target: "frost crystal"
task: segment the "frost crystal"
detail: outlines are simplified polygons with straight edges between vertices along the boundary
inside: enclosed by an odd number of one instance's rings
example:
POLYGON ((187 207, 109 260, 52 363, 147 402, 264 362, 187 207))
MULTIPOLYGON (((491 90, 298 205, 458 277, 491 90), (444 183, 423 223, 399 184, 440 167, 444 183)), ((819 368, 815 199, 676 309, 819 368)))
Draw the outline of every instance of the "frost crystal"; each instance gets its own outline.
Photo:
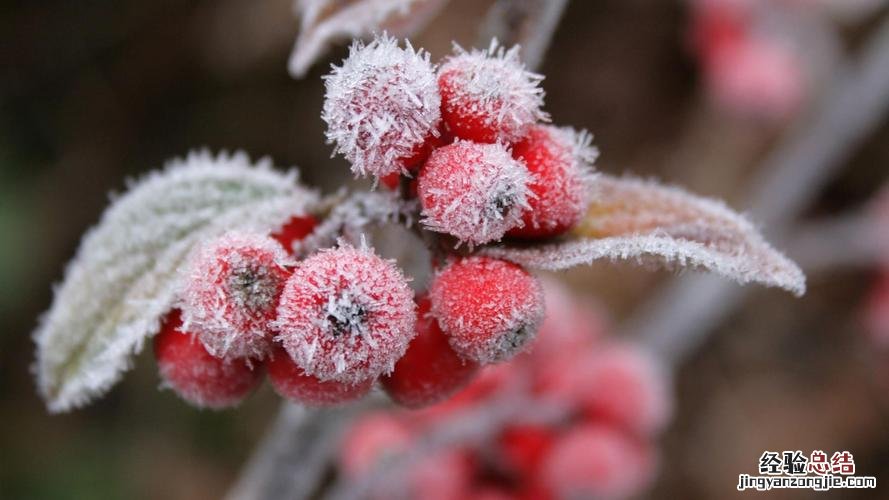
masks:
POLYGON ((549 121, 549 115, 542 111, 544 92, 539 85, 544 76, 527 71, 520 59, 518 46, 506 50, 493 39, 488 50, 467 52, 455 45, 455 54, 446 59, 439 69, 439 83, 443 98, 442 111, 444 119, 457 136, 482 142, 514 142, 522 138, 529 126, 539 121, 549 121))
POLYGON ((270 161, 264 159, 253 166, 244 153, 212 155, 207 152, 194 152, 184 159, 172 161, 163 171, 150 174, 137 183, 132 183, 128 192, 115 198, 97 226, 85 235, 75 257, 67 268, 63 282, 55 290, 54 300, 35 333, 37 348, 36 372, 40 391, 51 411, 65 411, 84 404, 110 387, 129 366, 132 355, 140 351, 146 338, 158 331, 160 319, 173 305, 179 286, 178 270, 196 243, 218 236, 229 230, 264 232, 282 225, 295 213, 309 213, 319 201, 316 194, 298 185, 296 173, 283 174, 272 169, 270 161))
POLYGON ((500 144, 480 144, 458 140, 452 144, 435 150, 421 171, 418 181, 418 194, 423 208, 421 222, 430 230, 449 234, 472 246, 500 239, 510 229, 520 226, 523 212, 529 208, 529 184, 533 178, 526 167, 511 156, 506 147, 500 144))
POLYGON ((573 238, 566 241, 528 248, 516 248, 505 246, 483 249, 481 253, 509 260, 530 267, 549 270, 559 270, 602 259, 632 259, 666 265, 701 267, 743 283, 754 282, 783 288, 799 296, 805 293, 805 277, 799 267, 767 243, 751 223, 718 201, 697 197, 679 189, 637 179, 599 175, 596 180, 591 203, 586 216, 574 230, 573 238))
POLYGON ((279 332, 278 339, 295 362, 307 373, 324 381, 333 380, 355 384, 391 371, 395 363, 404 353, 414 334, 415 316, 413 294, 400 270, 390 261, 383 260, 367 249, 359 249, 346 245, 339 248, 322 250, 303 261, 288 281, 282 294, 276 325, 279 332))
POLYGON ((278 299, 287 277, 287 271, 282 267, 287 259, 286 253, 279 243, 265 235, 230 232, 199 247, 190 260, 182 296, 183 329, 196 333, 210 354, 220 358, 265 358, 271 347, 270 322, 274 320, 278 299))
POLYGON ((326 89, 322 117, 328 126, 326 133, 328 143, 335 144, 335 153, 343 154, 352 164, 352 171, 357 175, 384 176, 405 170, 405 162, 421 151, 428 138, 438 136, 441 101, 433 67, 429 60, 429 54, 422 51, 415 51, 408 41, 405 49, 400 48, 396 39, 383 35, 366 44, 355 42, 343 64, 324 77, 326 89))

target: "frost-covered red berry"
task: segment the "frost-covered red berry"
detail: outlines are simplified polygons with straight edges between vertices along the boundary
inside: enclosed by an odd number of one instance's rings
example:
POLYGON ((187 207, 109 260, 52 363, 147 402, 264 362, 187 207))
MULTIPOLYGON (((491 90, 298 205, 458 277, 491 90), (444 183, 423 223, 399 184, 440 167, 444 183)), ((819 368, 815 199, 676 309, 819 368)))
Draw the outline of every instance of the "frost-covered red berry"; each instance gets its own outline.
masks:
POLYGON ((293 245, 307 236, 311 234, 317 224, 317 219, 308 213, 307 215, 295 216, 289 220, 279 229, 270 235, 277 241, 289 252, 293 252, 293 245))
POLYGON ((326 134, 329 143, 335 144, 335 152, 345 155, 356 175, 370 175, 379 177, 403 171, 422 161, 426 153, 425 143, 438 135, 440 119, 440 97, 433 65, 429 61, 428 53, 413 50, 409 42, 403 50, 394 38, 382 35, 366 45, 357 41, 352 46, 348 57, 325 78, 326 92, 322 116, 328 126, 326 134))
POLYGON ((396 363, 394 371, 381 379, 382 385, 391 398, 401 405, 415 408, 432 404, 446 398, 470 382, 479 369, 477 363, 460 358, 449 345, 448 337, 443 334, 436 321, 429 312, 431 305, 428 297, 422 297, 417 300, 418 306, 416 329, 417 335, 411 342, 405 355, 396 363))
POLYGON ((333 380, 355 384, 391 371, 396 361, 402 357, 414 335, 415 311, 413 295, 403 274, 393 263, 381 258, 368 249, 345 245, 338 248, 321 250, 301 262, 286 283, 281 297, 276 324, 279 331, 278 338, 293 360, 308 374, 325 381, 333 380))
POLYGON ((276 392, 283 397, 295 402, 316 407, 330 406, 360 399, 370 392, 373 385, 374 379, 369 379, 354 384, 350 383, 334 381, 322 381, 315 377, 308 375, 297 365, 293 362, 288 353, 281 348, 277 348, 267 363, 269 378, 276 392))
POLYGON ((531 238, 553 236, 565 232, 577 223, 585 212, 589 201, 592 173, 591 166, 597 155, 596 150, 590 146, 591 138, 589 134, 571 129, 544 125, 533 125, 525 138, 513 146, 513 156, 522 161, 533 175, 529 188, 533 194, 528 201, 530 208, 524 212, 522 226, 509 230, 508 236, 531 238))
POLYGON ((432 312, 442 329, 450 338, 450 342, 455 351, 463 357, 483 364, 505 360, 522 350, 535 335, 544 315, 544 302, 542 288, 537 279, 518 265, 501 260, 478 256, 461 259, 451 264, 436 275, 430 288, 432 312))
POLYGON ((410 430, 404 422, 390 413, 384 412, 376 412, 363 415, 351 426, 344 437, 340 448, 339 461, 340 466, 344 473, 350 477, 358 477, 372 471, 380 464, 405 452, 411 443, 412 438, 410 430))
POLYGON ((480 144, 467 141, 457 141, 452 144, 435 150, 421 170, 418 179, 418 194, 422 207, 423 224, 430 230, 449 234, 471 245, 482 244, 499 239, 509 230, 521 225, 523 211, 529 208, 529 185, 532 181, 532 177, 524 165, 512 157, 506 147, 500 144, 480 144))
POLYGON ((209 352, 217 357, 262 359, 268 354, 272 335, 270 323, 275 319, 278 298, 289 273, 283 266, 287 257, 281 245, 269 236, 259 234, 230 232, 198 248, 192 255, 181 295, 182 318, 185 329, 196 333, 209 352))
POLYGON ((644 444, 622 434, 618 430, 605 426, 588 424, 570 430, 556 441, 541 466, 541 481, 560 498, 627 498, 639 492, 649 484, 653 476, 655 461, 652 451, 644 444))
POLYGON ((488 50, 467 52, 457 46, 455 54, 446 59, 439 69, 438 82, 441 93, 441 105, 442 117, 449 131, 457 137, 478 142, 515 142, 523 137, 528 127, 539 121, 550 119, 542 110, 544 93, 539 85, 544 77, 527 71, 520 60, 517 46, 507 51, 493 40, 488 50))
POLYGON ((212 356, 196 338, 194 334, 183 331, 180 310, 174 310, 164 319, 160 332, 154 337, 154 350, 159 372, 164 386, 172 389, 183 399, 195 406, 203 408, 220 409, 234 406, 241 402, 262 381, 263 371, 262 365, 256 362, 249 363, 244 359, 223 360, 212 356))

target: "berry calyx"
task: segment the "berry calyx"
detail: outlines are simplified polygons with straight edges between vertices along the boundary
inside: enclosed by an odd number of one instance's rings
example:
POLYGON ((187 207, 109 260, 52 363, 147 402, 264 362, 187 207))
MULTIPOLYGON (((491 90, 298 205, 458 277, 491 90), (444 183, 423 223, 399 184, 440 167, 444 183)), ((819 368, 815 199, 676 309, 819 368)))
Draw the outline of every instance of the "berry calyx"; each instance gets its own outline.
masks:
POLYGON ((410 342, 407 352, 398 360, 392 373, 382 377, 381 382, 388 395, 396 402, 407 407, 416 408, 429 405, 445 399, 469 383, 477 372, 478 368, 477 363, 460 358, 449 345, 448 337, 443 334, 436 320, 430 314, 431 303, 427 297, 417 299, 418 307, 416 327, 417 336, 410 342))
POLYGON ((345 155, 356 175, 380 177, 404 171, 423 159, 416 156, 423 153, 425 141, 437 136, 440 122, 440 98, 434 68, 430 62, 428 52, 414 50, 408 41, 402 50, 394 38, 382 35, 366 45, 360 42, 355 42, 343 64, 324 77, 326 90, 322 116, 328 127, 326 132, 327 142, 335 144, 335 152, 345 155))
POLYGON ((333 380, 355 384, 391 371, 395 363, 404 353, 414 335, 415 316, 413 294, 400 270, 391 262, 381 258, 368 249, 345 245, 338 248, 322 250, 303 260, 287 281, 282 293, 276 323, 279 333, 277 338, 292 358, 306 373, 324 381, 333 380))
POLYGON ((535 336, 544 314, 544 304, 542 288, 537 279, 515 263, 491 258, 474 256, 462 259, 451 264, 435 276, 430 289, 431 309, 441 328, 450 338, 450 343, 456 352, 463 357, 483 364, 506 360, 522 350, 535 336))
POLYGON ((500 144, 479 144, 467 141, 457 141, 452 144, 435 150, 421 170, 418 179, 417 191, 422 207, 422 223, 430 230, 449 234, 472 246, 500 239, 507 231, 522 224, 523 211, 529 208, 529 185, 532 181, 532 177, 524 165, 512 157, 506 147, 500 144))
POLYGON ((527 71, 519 58, 518 45, 507 51, 494 40, 486 51, 467 52, 457 46, 455 54, 445 60, 438 71, 438 83, 441 94, 441 114, 446 126, 456 137, 482 143, 514 142, 522 138, 529 126, 539 121, 546 121, 550 118, 542 109, 544 93, 539 86, 543 76, 527 71))
POLYGON ((237 405, 261 383, 263 374, 263 367, 255 361, 249 362, 245 359, 220 359, 210 354, 193 334, 183 330, 180 310, 173 310, 163 321, 161 329, 154 339, 154 351, 163 386, 170 388, 184 400, 197 407, 204 408, 221 409, 237 405))
POLYGON ((186 330, 195 332, 202 343, 212 355, 222 358, 243 358, 262 359, 268 354, 272 335, 271 323, 275 318, 278 298, 289 273, 284 266, 287 256, 278 242, 268 236, 256 234, 230 232, 200 247, 193 253, 181 296, 182 319, 186 330))
POLYGON ((587 132, 578 132, 570 128, 560 128, 544 125, 533 125, 525 138, 513 146, 513 156, 522 161, 533 175, 529 187, 533 196, 528 201, 530 208, 523 213, 523 226, 511 229, 507 234, 513 237, 534 238, 554 236, 565 232, 577 223, 586 211, 589 200, 591 173, 591 166, 597 155, 596 150, 590 146, 591 138, 587 132))
POLYGON ((334 381, 322 381, 315 377, 306 374, 290 357, 288 353, 279 347, 270 358, 267 363, 269 378, 276 392, 281 396, 295 402, 309 406, 320 407, 336 405, 360 399, 370 392, 373 385, 374 379, 368 379, 354 384, 350 383, 334 381))
POLYGON ((280 243, 285 250, 290 253, 294 252, 293 244, 303 239, 307 236, 312 233, 318 222, 314 216, 307 214, 308 215, 294 216, 289 220, 279 229, 271 234, 271 237, 280 243))

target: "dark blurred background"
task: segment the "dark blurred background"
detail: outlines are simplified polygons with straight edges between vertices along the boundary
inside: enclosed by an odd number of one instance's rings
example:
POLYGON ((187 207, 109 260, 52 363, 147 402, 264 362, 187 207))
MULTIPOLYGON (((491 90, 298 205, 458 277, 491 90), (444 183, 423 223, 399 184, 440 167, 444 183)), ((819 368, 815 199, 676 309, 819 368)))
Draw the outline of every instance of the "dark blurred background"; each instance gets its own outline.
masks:
MULTIPOLYGON (((83 232, 97 221, 110 192, 123 189, 125 181, 193 148, 244 149, 253 157, 270 155, 278 166, 299 166, 306 182, 330 191, 352 178, 344 161, 330 157, 319 116, 323 93, 321 75, 347 52, 341 44, 300 81, 288 76, 285 64, 298 28, 289 0, 5 1, 0 10, 0 396, 0 499, 72 498, 196 499, 221 497, 276 411, 278 400, 266 386, 237 411, 201 413, 160 390, 152 356, 145 351, 122 382, 102 400, 71 414, 49 416, 37 395, 30 368, 35 353, 30 335, 83 232)), ((763 450, 848 449, 854 453, 859 472, 889 482, 889 426, 885 372, 889 361, 874 353, 861 333, 859 308, 876 275, 866 268, 828 270, 810 276, 810 293, 800 301, 778 291, 756 289, 676 374, 678 415, 662 446, 662 473, 651 498, 722 498, 733 495, 738 473, 753 473, 763 450)), ((547 107, 555 122, 591 129, 602 152, 599 169, 660 177, 706 195, 722 197, 737 209, 759 160, 787 131, 785 124, 734 117, 715 109, 705 95, 698 65, 688 50, 689 5, 681 1, 600 0, 571 2, 540 71, 546 75, 547 107)), ((818 197, 807 217, 853 209, 872 196, 886 179, 889 156, 889 121, 885 119, 818 197)), ((563 274, 574 288, 601 298, 619 324, 668 273, 602 265, 563 274)), ((455 0, 415 42, 439 57, 449 52, 452 38, 470 47, 489 1, 455 0)), ((854 50, 873 28, 866 21, 841 27, 844 48, 854 50)), ((875 492, 832 493, 830 497, 879 498, 884 485, 875 492)), ((788 491, 768 496, 805 499, 812 493, 788 491)))

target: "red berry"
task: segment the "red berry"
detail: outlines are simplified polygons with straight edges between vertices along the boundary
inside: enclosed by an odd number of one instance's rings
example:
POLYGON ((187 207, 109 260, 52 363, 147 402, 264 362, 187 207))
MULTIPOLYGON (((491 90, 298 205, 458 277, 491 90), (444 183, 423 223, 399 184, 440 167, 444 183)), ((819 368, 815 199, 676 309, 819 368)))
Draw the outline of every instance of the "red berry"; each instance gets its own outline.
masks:
POLYGON ((228 233, 199 248, 192 256, 181 299, 184 329, 195 332, 210 353, 221 358, 248 358, 261 359, 267 355, 271 346, 271 323, 275 318, 278 298, 289 273, 283 266, 286 260, 286 254, 278 243, 270 237, 256 234, 228 233))
POLYGON ((651 482, 656 461, 650 449, 609 427, 598 425, 586 425, 571 430, 558 439, 543 463, 541 472, 543 484, 556 493, 558 498, 626 498, 639 492, 651 482))
POLYGON ((592 174, 591 166, 597 155, 596 150, 590 146, 591 136, 585 132, 577 132, 570 128, 560 128, 544 125, 534 125, 529 131, 527 136, 513 147, 513 156, 523 161, 533 176, 529 186, 533 196, 528 201, 530 208, 524 212, 522 226, 510 230, 507 234, 514 237, 532 238, 554 236, 565 232, 577 223, 586 211, 588 205, 592 174))
POLYGON ((261 364, 255 362, 249 363, 244 359, 223 360, 212 356, 196 338, 193 334, 183 331, 180 310, 173 310, 164 320, 160 331, 154 338, 154 350, 160 375, 165 386, 171 388, 183 399, 196 407, 218 409, 234 406, 241 402, 262 380, 263 370, 261 364))
POLYGON ((542 288, 537 279, 518 265, 505 261, 484 257, 468 257, 453 263, 437 274, 432 283, 430 290, 433 317, 437 318, 442 329, 450 338, 450 342, 455 351, 463 357, 483 364, 505 360, 522 350, 535 335, 544 315, 544 308, 542 288))
POLYGON ((549 397, 574 405, 584 412, 589 418, 611 424, 641 435, 651 435, 661 430, 669 420, 672 410, 669 395, 667 376, 660 370, 655 360, 639 350, 626 346, 615 345, 591 352, 580 353, 572 358, 564 358, 552 365, 543 390, 549 397))
POLYGON ((379 177, 403 171, 417 161, 428 138, 437 136, 440 119, 440 97, 433 67, 430 62, 428 53, 414 50, 408 42, 406 49, 401 49, 395 39, 383 35, 366 45, 357 42, 351 46, 349 56, 325 78, 326 92, 322 116, 328 127, 326 134, 329 143, 335 143, 335 152, 343 154, 352 165, 355 175, 371 175, 379 177))
POLYGON ((423 224, 430 230, 449 234, 471 245, 482 244, 500 239, 507 231, 520 225, 523 213, 529 206, 529 184, 532 178, 523 164, 512 158, 508 150, 501 144, 479 144, 466 141, 458 141, 453 144, 436 149, 421 170, 418 179, 418 194, 422 207, 423 224))
POLYGON ((554 279, 541 279, 545 300, 545 317, 539 329, 536 339, 527 359, 534 369, 554 358, 558 358, 565 354, 574 354, 589 350, 597 340, 605 335, 606 327, 605 322, 597 304, 578 301, 564 285, 554 279))
POLYGON ((413 296, 402 273, 394 264, 379 257, 369 250, 343 246, 338 248, 322 250, 302 261, 287 282, 281 297, 276 325, 279 330, 278 338, 293 360, 308 374, 325 381, 332 380, 356 384, 391 371, 396 361, 401 358, 414 335, 415 311, 413 296))
POLYGON ((315 377, 306 374, 290 357, 282 348, 276 348, 274 355, 267 362, 269 378, 276 392, 283 397, 298 403, 318 407, 335 405, 359 399, 369 393, 373 385, 374 379, 369 379, 355 384, 335 381, 322 381, 315 377))
POLYGON ((473 50, 470 54, 458 48, 456 54, 448 58, 441 66, 438 73, 438 83, 441 93, 441 107, 442 117, 450 132, 460 138, 484 143, 505 142, 515 142, 523 136, 529 126, 541 120, 548 120, 548 115, 542 110, 544 91, 538 86, 543 77, 526 70, 520 60, 517 46, 507 52, 494 41, 487 51, 473 50))
POLYGON ((521 476, 531 476, 537 474, 539 466, 551 447, 556 436, 554 431, 548 427, 542 425, 524 424, 519 424, 508 427, 504 430, 499 438, 499 450, 506 465, 521 476))
POLYGON ((303 239, 310 234, 311 234, 317 224, 315 217, 311 215, 305 215, 301 216, 294 216, 278 230, 270 235, 277 241, 289 252, 294 252, 293 244, 303 239))
POLYGON ((351 425, 344 437, 341 445, 339 463, 344 473, 348 476, 354 478, 373 471, 378 465, 403 453, 408 449, 412 436, 406 424, 390 413, 380 411, 364 415, 351 425))
POLYGON ((429 314, 430 304, 429 298, 423 297, 418 300, 418 317, 416 325, 417 336, 412 340, 405 355, 396 363, 394 371, 381 379, 382 385, 391 398, 401 405, 414 408, 430 405, 446 398, 470 382, 477 372, 479 366, 474 362, 461 359, 449 345, 448 338, 441 331, 436 320, 429 314))
POLYGON ((473 456, 465 450, 452 448, 439 451, 431 455, 425 455, 415 462, 409 474, 409 494, 406 498, 414 498, 428 500, 464 500, 468 494, 473 480, 474 466, 473 456))

